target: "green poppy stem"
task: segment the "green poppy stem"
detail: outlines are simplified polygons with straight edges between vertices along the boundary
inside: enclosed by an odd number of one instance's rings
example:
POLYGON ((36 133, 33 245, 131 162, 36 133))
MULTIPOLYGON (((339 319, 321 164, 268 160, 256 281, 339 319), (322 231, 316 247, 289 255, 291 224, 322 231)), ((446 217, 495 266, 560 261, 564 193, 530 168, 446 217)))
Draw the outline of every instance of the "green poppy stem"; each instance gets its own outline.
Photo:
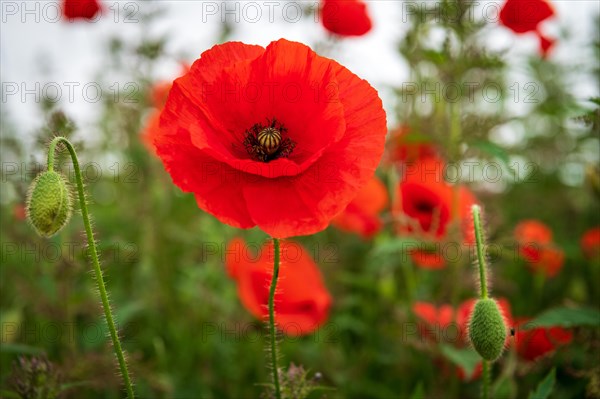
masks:
POLYGON ((485 249, 484 247, 483 230, 481 226, 480 213, 480 207, 477 205, 473 205, 472 210, 473 219, 474 223, 474 227, 476 242, 476 249, 478 260, 478 264, 480 279, 480 297, 484 299, 488 298, 486 267, 485 255, 484 254, 485 249))
POLYGON ((275 313, 274 308, 274 299, 276 288, 279 273, 280 259, 280 242, 278 238, 273 238, 274 250, 274 268, 270 288, 268 308, 269 308, 269 328, 271 360, 272 366, 273 382, 275 390, 275 399, 281 399, 281 391, 280 387, 277 360, 277 345, 276 338, 275 321, 274 317, 275 313))
POLYGON ((90 221, 86 202, 83 182, 78 160, 75 150, 71 143, 64 137, 55 137, 50 143, 48 151, 48 171, 53 171, 54 167, 54 155, 57 144, 62 142, 67 148, 70 154, 74 169, 77 186, 78 196, 90 254, 98 288, 100 295, 115 354, 117 358, 127 394, 128 399, 134 399, 134 394, 132 384, 121 345, 115 326, 101 268, 99 263, 97 250, 90 221))
POLYGON ((482 374, 483 383, 482 390, 482 399, 488 399, 489 397, 490 375, 490 362, 486 360, 483 360, 482 363, 483 363, 482 374))

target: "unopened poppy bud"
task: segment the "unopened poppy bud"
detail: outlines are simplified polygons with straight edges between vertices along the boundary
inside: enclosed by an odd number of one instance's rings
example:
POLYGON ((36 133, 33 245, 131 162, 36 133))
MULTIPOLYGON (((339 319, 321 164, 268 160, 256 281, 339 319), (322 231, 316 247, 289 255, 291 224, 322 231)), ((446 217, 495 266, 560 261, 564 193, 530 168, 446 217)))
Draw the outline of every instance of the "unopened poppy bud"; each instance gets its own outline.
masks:
POLYGON ((28 193, 27 206, 27 217, 37 232, 44 237, 51 237, 59 231, 68 223, 71 213, 71 194, 67 183, 63 176, 53 171, 48 171, 40 174, 32 184, 28 193))
POLYGON ((474 347, 483 359, 493 361, 497 359, 501 354, 504 348, 507 332, 505 321, 495 300, 488 298, 483 299, 479 299, 476 303, 469 322, 469 337, 474 347))

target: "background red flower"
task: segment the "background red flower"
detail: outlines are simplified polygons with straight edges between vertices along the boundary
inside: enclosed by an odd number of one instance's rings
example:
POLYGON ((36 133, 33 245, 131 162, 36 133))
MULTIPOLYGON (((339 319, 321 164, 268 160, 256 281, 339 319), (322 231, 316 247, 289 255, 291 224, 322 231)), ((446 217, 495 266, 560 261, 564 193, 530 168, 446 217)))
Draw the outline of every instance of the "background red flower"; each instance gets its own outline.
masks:
POLYGON ((350 203, 344 211, 332 220, 332 224, 341 230, 350 232, 354 232, 366 238, 371 237, 381 229, 382 225, 379 214, 388 204, 388 196, 386 187, 377 177, 373 177, 367 184, 350 203))
POLYGON ((96 14, 102 10, 100 2, 97 0, 64 0, 62 10, 65 17, 69 19, 82 19, 93 20, 96 14))
POLYGON ((589 258, 594 258, 600 256, 600 227, 596 227, 586 231, 581 238, 580 245, 585 256, 589 258))
MULTIPOLYGON (((561 327, 553 327, 547 328, 542 327, 526 330, 517 329, 515 337, 516 350, 520 357, 529 361, 533 361, 556 350, 559 346, 567 344, 571 341, 573 336, 572 332, 561 327)), ((524 325, 528 319, 522 319, 518 325, 524 325)))
POLYGON ((552 241, 553 235, 549 227, 537 220, 524 220, 515 227, 514 234, 519 250, 520 255, 527 261, 531 269, 535 271, 540 271, 549 277, 553 277, 558 274, 564 263, 564 252, 555 246, 552 241))
MULTIPOLYGON (((275 296, 275 318, 278 328, 287 335, 293 336, 310 334, 327 320, 332 299, 324 284, 320 271, 306 250, 298 243, 284 240, 281 244, 281 259, 279 279, 275 296)), ((242 239, 234 239, 227 246, 226 267, 230 276, 237 282, 239 298, 246 309, 256 317, 260 319, 269 318, 267 309, 269 294, 269 286, 273 272, 273 245, 271 241, 261 247, 258 254, 253 252, 254 248, 248 247, 242 239)))
POLYGON ((555 41, 546 37, 539 32, 539 24, 545 20, 555 15, 555 11, 551 5, 547 0, 507 0, 504 4, 500 12, 499 16, 501 24, 507 27, 515 32, 520 34, 530 32, 534 32, 538 37, 540 41, 540 49, 543 56, 547 55, 547 53, 555 41))
POLYGON ((189 73, 175 81, 160 119, 160 131, 155 140, 157 151, 172 179, 184 191, 194 193, 199 206, 225 223, 242 228, 258 227, 276 238, 310 234, 324 229, 335 215, 341 212, 371 178, 383 152, 386 129, 385 113, 376 91, 367 83, 334 61, 319 56, 305 45, 281 39, 265 48, 234 42, 216 46, 204 53, 193 65, 189 73), (279 132, 279 146, 271 155, 258 138, 267 128, 279 132))
MULTIPOLYGON (((408 164, 404 178, 398 188, 398 199, 393 206, 392 212, 397 217, 407 216, 409 220, 405 223, 399 223, 398 233, 404 235, 409 234, 428 239, 435 245, 445 238, 448 227, 451 221, 455 188, 445 181, 443 175, 444 161, 436 157, 428 157, 420 159, 416 162, 408 164)), ((471 223, 470 208, 476 201, 472 193, 465 186, 459 186, 458 191, 458 217, 464 241, 468 243, 474 243, 474 238, 471 223)), ((435 248, 431 250, 424 248, 411 250, 411 257, 418 266, 430 269, 442 269, 446 263, 443 255, 435 248)))
POLYGON ((343 36, 360 36, 369 32, 372 27, 372 23, 367 11, 367 7, 366 3, 360 0, 322 0, 321 15, 323 26, 329 31, 335 34, 343 36))

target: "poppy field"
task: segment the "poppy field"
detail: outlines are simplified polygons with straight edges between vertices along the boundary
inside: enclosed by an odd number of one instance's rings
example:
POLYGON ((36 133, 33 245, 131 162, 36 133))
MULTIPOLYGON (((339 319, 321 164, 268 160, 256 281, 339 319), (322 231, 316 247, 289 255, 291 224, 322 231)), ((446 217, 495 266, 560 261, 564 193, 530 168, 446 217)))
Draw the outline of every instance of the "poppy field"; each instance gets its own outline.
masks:
POLYGON ((54 2, 6 2, 2 3, 3 36, 1 129, 0 398, 260 398, 271 399, 336 398, 600 398, 600 19, 600 6, 595 2, 538 0, 469 1, 465 0, 411 1, 328 0, 259 2, 62 0, 54 2), (34 47, 60 37, 61 46, 34 47), (26 68, 14 56, 33 61, 26 68))

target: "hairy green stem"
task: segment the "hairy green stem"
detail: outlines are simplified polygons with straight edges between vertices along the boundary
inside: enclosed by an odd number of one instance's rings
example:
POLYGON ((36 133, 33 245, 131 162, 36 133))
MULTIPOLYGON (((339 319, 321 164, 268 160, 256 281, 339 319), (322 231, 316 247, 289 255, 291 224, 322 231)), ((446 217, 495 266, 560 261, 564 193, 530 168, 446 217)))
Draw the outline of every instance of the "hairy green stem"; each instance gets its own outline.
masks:
POLYGON ((482 399, 488 399, 489 397, 490 375, 490 362, 486 360, 483 360, 482 375, 483 382, 482 391, 482 399))
POLYGON ((480 213, 480 207, 477 205, 473 205, 472 210, 476 242, 476 250, 478 259, 478 263, 480 279, 480 297, 483 299, 488 298, 487 280, 486 271, 486 263, 484 253, 484 246, 483 231, 481 226, 480 213))
POLYGON ((278 238, 273 238, 274 252, 274 268, 270 288, 268 308, 269 306, 269 324, 271 357, 273 380, 275 391, 275 395, 276 399, 281 399, 281 392, 279 380, 277 361, 277 347, 275 325, 274 314, 275 316, 274 305, 274 299, 279 272, 280 256, 280 242, 278 238))
POLYGON ((134 399, 134 394, 132 384, 121 345, 115 326, 105 285, 102 270, 99 263, 97 250, 90 221, 85 198, 84 187, 78 160, 75 150, 71 143, 64 137, 56 137, 50 142, 48 153, 48 171, 53 171, 54 167, 54 155, 57 144, 62 142, 67 148, 70 154, 74 169, 80 206, 91 258, 95 274, 96 280, 102 303, 113 346, 118 362, 127 393, 128 399, 134 399))

